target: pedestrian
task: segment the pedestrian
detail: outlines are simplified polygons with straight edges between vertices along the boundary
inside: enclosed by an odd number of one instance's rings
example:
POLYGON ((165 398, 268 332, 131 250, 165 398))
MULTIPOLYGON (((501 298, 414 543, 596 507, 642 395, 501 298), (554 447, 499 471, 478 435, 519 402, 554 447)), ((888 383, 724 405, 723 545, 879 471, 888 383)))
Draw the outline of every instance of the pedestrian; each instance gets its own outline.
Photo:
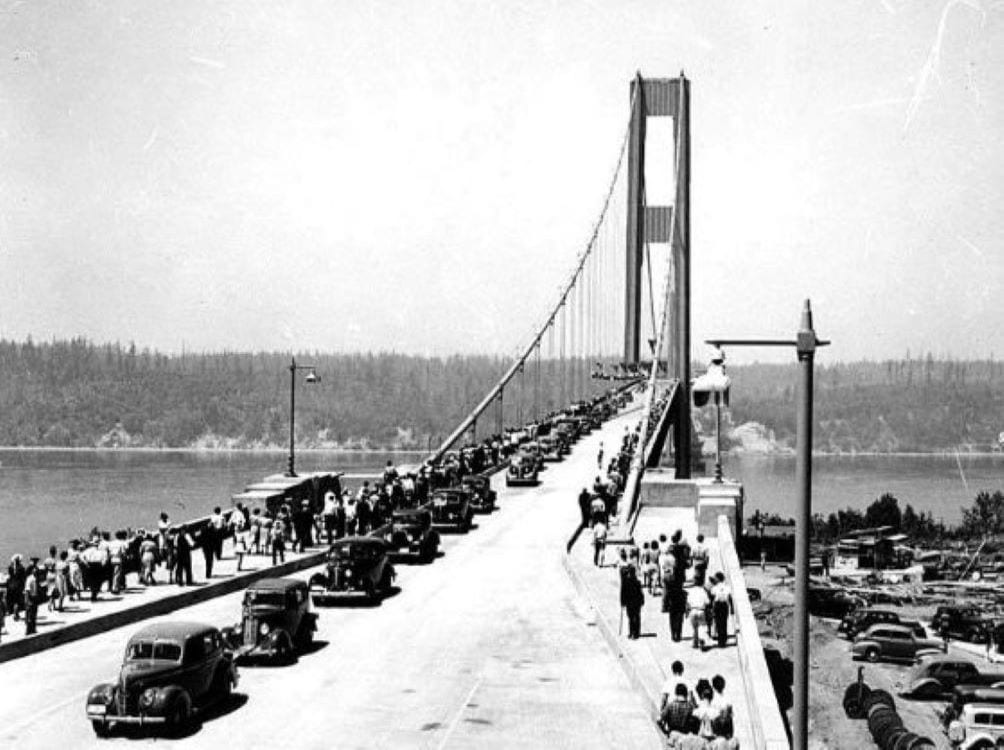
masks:
POLYGON ((666 734, 677 732, 684 734, 689 734, 693 732, 695 723, 693 715, 694 704, 690 701, 688 687, 683 683, 679 683, 674 686, 673 698, 664 701, 660 714, 660 726, 666 734))
POLYGON ((243 512, 239 508, 230 514, 229 521, 229 525, 234 541, 233 548, 237 563, 237 571, 241 572, 243 559, 249 550, 250 534, 247 525, 247 521, 243 512))
POLYGON ((593 528, 594 565, 598 567, 603 567, 603 561, 607 535, 607 528, 604 520, 600 520, 594 523, 593 528))
POLYGON ((13 554, 8 570, 7 598, 8 604, 8 609, 14 621, 21 620, 20 615, 24 607, 24 590, 27 576, 22 554, 13 554))
POLYGON ((364 496, 357 501, 356 508, 357 533, 364 536, 369 530, 370 526, 372 506, 368 497, 364 496))
POLYGON ((634 640, 640 638, 641 610, 644 604, 644 596, 642 588, 636 574, 636 570, 633 565, 629 564, 622 568, 620 598, 621 605, 626 611, 628 623, 628 638, 634 640))
POLYGON ((694 585, 703 586, 709 562, 709 550, 705 542, 705 538, 703 534, 698 534, 691 555, 693 560, 694 570, 694 574, 693 579, 694 585))
POLYGON ((589 491, 584 486, 578 497, 578 504, 579 506, 581 519, 580 524, 583 529, 589 527, 591 508, 591 499, 589 491))
POLYGON ((703 587, 695 586, 689 589, 686 596, 686 602, 687 610, 693 633, 693 648, 698 649, 702 649, 702 641, 700 633, 700 627, 702 622, 706 622, 706 609, 709 603, 707 592, 703 587))
POLYGON ((332 544, 335 527, 337 500, 334 491, 329 489, 325 494, 322 513, 324 528, 328 544, 332 544))
POLYGON ((156 565, 158 544, 152 536, 146 534, 142 529, 143 539, 140 545, 140 558, 141 572, 140 576, 142 584, 148 586, 157 584, 154 575, 156 565))
POLYGON ((110 590, 113 595, 118 595, 125 587, 125 583, 124 562, 126 550, 126 541, 127 533, 122 530, 116 531, 114 539, 109 539, 108 544, 109 558, 112 568, 112 574, 110 590))
POLYGON ((717 582, 712 591, 714 624, 719 648, 724 648, 727 642, 728 632, 728 619, 733 607, 733 603, 731 591, 725 580, 724 573, 719 572, 716 577, 717 582))
POLYGON ((209 539, 213 554, 216 560, 221 560, 224 540, 226 535, 226 521, 219 506, 215 506, 209 520, 209 525, 212 531, 209 539))
POLYGON ((718 712, 712 704, 713 690, 707 679, 700 679, 697 684, 696 689, 698 703, 693 711, 693 715, 698 723, 698 736, 705 740, 712 740, 715 736, 713 728, 713 722, 717 716, 718 712))
POLYGON ((171 545, 173 550, 174 570, 174 579, 178 586, 190 585, 193 583, 191 554, 193 542, 190 536, 183 526, 172 530, 171 539, 171 545))
POLYGON ((711 681, 713 692, 711 704, 717 713, 716 717, 712 720, 712 730, 716 737, 731 738, 734 732, 733 709, 731 704, 724 695, 726 683, 724 678, 720 674, 716 674, 711 681))
POLYGON ((278 562, 285 563, 285 524, 278 516, 272 523, 270 535, 272 562, 273 567, 278 562))
POLYGON ((602 441, 601 441, 598 452, 597 457, 597 464, 598 468, 602 469, 603 464, 604 450, 604 446, 602 441))
POLYGON ((345 505, 346 533, 351 536, 356 534, 357 526, 357 499, 350 496, 345 505))
POLYGON ((255 554, 261 554, 262 546, 263 521, 260 508, 255 508, 252 512, 250 521, 251 537, 251 551, 255 554))
POLYGON ((105 569, 108 564, 106 551, 99 546, 100 536, 94 535, 90 544, 81 552, 79 559, 84 587, 90 591, 90 601, 97 601, 100 590, 105 577, 105 569))
POLYGON ((69 586, 68 588, 71 600, 79 601, 85 589, 84 579, 80 562, 80 542, 77 540, 72 540, 69 545, 67 561, 68 565, 69 586))
POLYGON ((687 570, 690 566, 691 562, 690 548, 688 543, 684 537, 681 530, 677 529, 672 536, 672 552, 676 558, 675 575, 676 580, 682 587, 685 583, 687 570))
POLYGON ((25 585, 23 594, 25 613, 25 637, 37 633, 37 613, 41 596, 38 579, 37 558, 32 558, 25 570, 26 572, 25 585))
POLYGON ((594 495, 590 505, 591 523, 594 525, 599 522, 606 524, 608 520, 607 511, 607 506, 600 494, 594 495))
POLYGON ((6 627, 7 605, 7 590, 6 585, 0 585, 0 642, 2 642, 2 636, 6 627))
POLYGON ((53 603, 56 610, 61 612, 64 608, 64 603, 69 591, 69 574, 68 551, 64 549, 59 552, 58 558, 55 564, 55 584, 53 596, 53 603))

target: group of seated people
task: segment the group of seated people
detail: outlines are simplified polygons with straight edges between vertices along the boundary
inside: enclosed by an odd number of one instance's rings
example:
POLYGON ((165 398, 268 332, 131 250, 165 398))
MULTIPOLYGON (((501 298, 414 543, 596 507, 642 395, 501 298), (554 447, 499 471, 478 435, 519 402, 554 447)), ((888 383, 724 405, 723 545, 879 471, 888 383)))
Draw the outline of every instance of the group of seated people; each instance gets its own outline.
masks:
POLYGON ((739 747, 738 742, 734 737, 733 707, 724 694, 726 682, 721 675, 716 675, 709 680, 702 678, 694 684, 684 677, 684 665, 679 661, 674 661, 664 686, 658 724, 668 737, 669 747, 681 750, 732 750, 739 747))

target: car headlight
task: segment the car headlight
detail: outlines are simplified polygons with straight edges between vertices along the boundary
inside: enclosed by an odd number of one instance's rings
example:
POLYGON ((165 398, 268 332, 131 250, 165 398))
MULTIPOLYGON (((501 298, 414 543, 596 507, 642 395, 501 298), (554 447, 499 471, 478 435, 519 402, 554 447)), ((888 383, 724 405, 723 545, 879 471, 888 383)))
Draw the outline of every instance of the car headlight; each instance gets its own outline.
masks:
POLYGON ((259 629, 259 633, 263 636, 267 636, 270 631, 270 626, 266 623, 261 623, 259 629))
POLYGON ((156 701, 158 696, 158 691, 154 688, 149 688, 142 693, 139 699, 139 705, 146 709, 150 708, 156 701))
POLYGON ((346 569, 345 572, 345 576, 346 578, 350 578, 352 577, 352 573, 351 569, 346 569))

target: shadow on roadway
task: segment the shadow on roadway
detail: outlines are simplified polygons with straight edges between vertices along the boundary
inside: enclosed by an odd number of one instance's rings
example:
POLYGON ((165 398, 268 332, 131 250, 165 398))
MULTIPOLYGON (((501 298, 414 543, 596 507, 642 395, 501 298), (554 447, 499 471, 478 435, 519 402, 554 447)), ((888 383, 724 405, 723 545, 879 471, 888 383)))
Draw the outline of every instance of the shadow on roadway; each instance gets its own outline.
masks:
POLYGON ((160 740, 182 740, 192 737, 200 731, 204 723, 213 721, 228 715, 243 707, 248 701, 248 696, 241 693, 232 693, 227 699, 218 702, 197 713, 190 722, 183 732, 171 734, 161 726, 153 725, 147 727, 133 726, 128 726, 114 730, 114 735, 120 735, 133 740, 146 739, 154 737, 160 740))
POLYGON ((386 600, 395 597, 401 592, 401 588, 396 585, 392 585, 385 594, 371 599, 360 595, 355 596, 351 595, 344 595, 340 597, 328 597, 322 601, 314 600, 313 604, 316 609, 357 608, 369 609, 379 607, 386 600))

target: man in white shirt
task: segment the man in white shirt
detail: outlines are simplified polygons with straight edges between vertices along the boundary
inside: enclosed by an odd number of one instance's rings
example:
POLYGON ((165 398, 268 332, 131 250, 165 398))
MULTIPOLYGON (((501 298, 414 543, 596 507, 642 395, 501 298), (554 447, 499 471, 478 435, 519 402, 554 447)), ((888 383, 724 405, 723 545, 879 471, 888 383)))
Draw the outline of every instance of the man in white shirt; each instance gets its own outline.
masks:
POLYGON ((700 625, 705 622, 705 611, 709 603, 709 598, 706 591, 703 587, 695 586, 689 589, 687 593, 687 604, 688 618, 690 621, 693 632, 693 648, 701 649, 700 625))

